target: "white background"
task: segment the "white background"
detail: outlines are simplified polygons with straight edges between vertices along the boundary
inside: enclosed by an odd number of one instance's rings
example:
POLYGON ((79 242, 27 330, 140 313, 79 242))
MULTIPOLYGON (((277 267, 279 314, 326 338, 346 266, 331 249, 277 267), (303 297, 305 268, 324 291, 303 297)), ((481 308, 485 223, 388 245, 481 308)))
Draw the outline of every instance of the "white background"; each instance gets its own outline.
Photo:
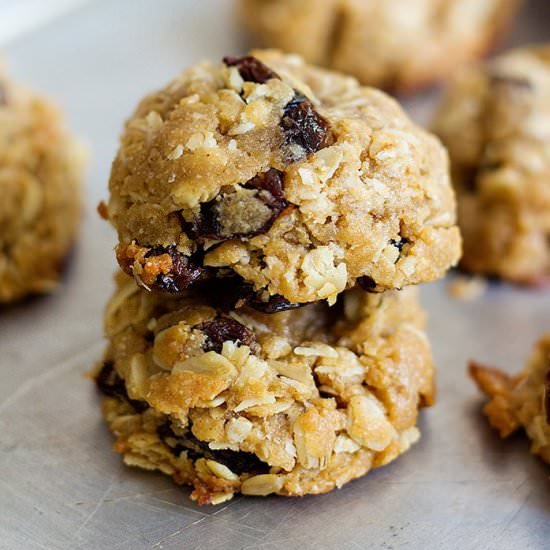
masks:
POLYGON ((18 36, 35 29, 79 6, 91 0, 0 0, 0 45, 4 44, 18 36))

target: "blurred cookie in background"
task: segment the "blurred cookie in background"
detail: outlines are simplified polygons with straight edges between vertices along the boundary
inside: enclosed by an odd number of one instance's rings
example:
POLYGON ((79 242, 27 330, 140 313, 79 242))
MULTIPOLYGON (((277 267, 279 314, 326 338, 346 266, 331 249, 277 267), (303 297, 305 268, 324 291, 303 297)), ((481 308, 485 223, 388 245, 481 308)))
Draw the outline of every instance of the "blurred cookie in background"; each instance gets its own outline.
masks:
POLYGON ((435 119, 434 129, 450 151, 454 184, 458 195, 460 225, 464 239, 463 267, 469 271, 501 278, 524 284, 539 285, 548 283, 550 275, 550 45, 514 50, 490 62, 483 68, 468 69, 457 77, 451 86, 435 119))
POLYGON ((45 99, 9 80, 4 71, 0 72, 0 304, 13 302, 31 294, 39 294, 51 291, 58 283, 65 260, 75 240, 81 209, 80 199, 81 189, 80 183, 84 157, 84 152, 66 129, 59 111, 45 99))
POLYGON ((239 0, 240 18, 251 33, 256 45, 273 47, 302 55, 307 61, 323 65, 354 75, 366 84, 402 91, 418 88, 449 76, 459 66, 482 56, 505 30, 518 10, 522 0, 239 0))

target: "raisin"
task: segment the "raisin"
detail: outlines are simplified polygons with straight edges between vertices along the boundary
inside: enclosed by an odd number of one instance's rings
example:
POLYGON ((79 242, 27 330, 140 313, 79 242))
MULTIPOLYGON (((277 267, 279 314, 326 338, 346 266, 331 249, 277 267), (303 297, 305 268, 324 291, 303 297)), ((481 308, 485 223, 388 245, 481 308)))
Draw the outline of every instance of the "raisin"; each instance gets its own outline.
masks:
POLYGON ((284 134, 285 146, 291 147, 290 156, 290 160, 294 161, 298 160, 302 157, 318 151, 332 144, 332 137, 329 130, 329 122, 316 112, 311 101, 297 91, 294 98, 285 106, 283 116, 280 124, 284 134), (299 155, 292 149, 292 146, 298 146, 301 151, 299 155))
POLYGON ((131 399, 128 395, 123 379, 119 376, 114 367, 113 361, 105 361, 103 366, 96 378, 96 384, 98 388, 104 395, 117 398, 127 402, 130 405, 139 413, 144 412, 148 407, 147 402, 131 399))
MULTIPOLYGON (((284 197, 284 191, 283 187, 284 173, 273 168, 256 176, 244 184, 244 189, 255 190, 254 194, 249 199, 251 208, 242 210, 242 218, 239 217, 239 210, 235 208, 224 214, 224 205, 228 204, 238 191, 222 193, 207 203, 202 204, 199 216, 185 228, 194 239, 200 237, 219 240, 226 240, 236 238, 249 238, 267 232, 288 204, 284 197), (261 216, 254 217, 255 212, 252 208, 254 202, 258 202, 267 207, 269 213, 261 212, 261 216), (237 219, 229 220, 224 220, 224 216, 233 216, 237 219), (231 227, 230 231, 226 227, 231 227)), ((246 207, 246 200, 242 205, 246 207)))
POLYGON ((270 194, 272 198, 278 201, 282 201, 286 205, 284 194, 284 189, 283 185, 284 179, 284 173, 278 170, 272 168, 265 172, 260 174, 248 181, 244 186, 248 188, 254 188, 266 191, 270 194))
POLYGON ((227 277, 225 278, 216 280, 216 284, 208 284, 205 289, 210 297, 213 305, 225 311, 235 310, 248 306, 260 312, 269 314, 299 308, 305 306, 306 304, 293 303, 279 295, 270 296, 267 300, 262 297, 263 291, 255 291, 252 285, 245 282, 239 277, 227 277))
MULTIPOLYGON (((357 281, 358 285, 364 290, 371 293, 380 293, 385 292, 383 288, 379 287, 375 280, 368 276, 358 277, 357 281)), ((397 289, 400 290, 402 289, 397 289)))
POLYGON ((242 324, 230 317, 225 316, 221 316, 216 319, 199 324, 196 328, 207 334, 207 341, 204 347, 204 351, 214 351, 220 353, 224 342, 228 341, 237 342, 243 345, 252 346, 256 343, 255 335, 252 331, 242 324))
POLYGON ((196 239, 200 237, 212 239, 217 239, 222 240, 222 229, 217 210, 217 204, 218 200, 223 200, 223 194, 220 194, 218 198, 212 200, 206 203, 201 204, 200 213, 197 218, 194 219, 192 223, 188 223, 184 222, 184 229, 191 237, 196 239))
POLYGON ((364 290, 370 292, 371 292, 375 291, 377 287, 377 283, 371 277, 367 276, 363 276, 357 279, 357 281, 358 285, 364 290))
POLYGON ((243 80, 260 84, 264 83, 271 79, 280 79, 279 75, 272 70, 256 58, 252 56, 237 57, 225 56, 223 62, 228 66, 233 66, 237 68, 243 80))
POLYGON ((395 247, 401 252, 404 246, 410 242, 408 239, 399 237, 401 238, 399 240, 395 240, 395 239, 390 240, 390 244, 395 247))
POLYGON ((548 424, 550 425, 550 369, 547 373, 545 380, 545 401, 546 419, 548 424))
POLYGON ((399 239, 392 239, 390 240, 390 244, 395 247, 399 251, 399 255, 397 257, 395 261, 395 263, 397 263, 401 257, 401 256, 404 246, 410 243, 409 239, 400 236, 399 239))
POLYGON ((247 305, 260 312, 269 314, 278 313, 280 312, 299 308, 304 306, 306 304, 294 303, 289 301, 281 295, 274 295, 269 297, 268 301, 264 301, 259 298, 257 294, 247 300, 247 305))
POLYGON ((236 276, 226 276, 209 280, 199 286, 201 293, 207 298, 210 305, 222 311, 231 311, 242 305, 246 294, 242 289, 243 285, 252 288, 250 285, 246 285, 240 277, 236 276))
POLYGON ((157 428, 157 433, 159 437, 170 449, 175 456, 179 456, 182 452, 186 452, 189 459, 196 460, 203 457, 209 459, 214 460, 226 466, 235 473, 239 475, 243 473, 267 473, 269 470, 269 465, 262 461, 254 454, 240 451, 224 450, 211 450, 206 442, 201 441, 193 435, 190 428, 187 428, 183 436, 176 435, 168 422, 157 428))
POLYGON ((197 460, 204 456, 204 444, 199 441, 198 444, 187 439, 187 435, 191 435, 196 440, 189 430, 186 430, 184 436, 178 436, 172 429, 169 422, 166 422, 157 428, 157 434, 161 440, 169 447, 171 452, 176 456, 179 456, 182 452, 187 451, 188 458, 192 460, 197 460))
POLYGON ((269 465, 261 460, 254 454, 241 451, 223 450, 217 450, 215 451, 211 451, 212 459, 226 466, 232 471, 238 475, 251 472, 258 474, 268 473, 270 469, 269 465))
POLYGON ((198 257, 188 257, 177 250, 175 246, 172 245, 168 247, 155 247, 148 251, 145 257, 148 258, 165 254, 169 255, 172 262, 170 273, 158 275, 155 284, 156 287, 171 294, 177 294, 182 292, 194 285, 211 277, 210 271, 199 264, 198 257))
POLYGON ((114 364, 109 361, 105 361, 99 373, 96 378, 96 383, 99 389, 103 394, 114 397, 120 397, 125 394, 125 388, 123 382, 114 369, 114 364))

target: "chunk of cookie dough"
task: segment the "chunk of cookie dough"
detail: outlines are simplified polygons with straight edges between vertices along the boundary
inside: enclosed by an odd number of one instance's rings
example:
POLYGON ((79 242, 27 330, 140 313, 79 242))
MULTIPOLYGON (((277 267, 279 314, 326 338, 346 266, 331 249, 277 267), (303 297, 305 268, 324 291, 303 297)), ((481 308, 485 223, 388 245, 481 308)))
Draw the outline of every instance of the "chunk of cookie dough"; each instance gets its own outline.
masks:
POLYGON ((80 215, 80 184, 83 155, 81 149, 65 128, 59 112, 47 101, 12 82, 0 72, 0 189, 2 196, 0 203, 0 304, 16 301, 27 295, 49 292, 57 285, 66 257, 74 242, 80 215))
POLYGON ((455 222, 455 200, 448 174, 448 156, 438 140, 412 123, 393 99, 376 90, 360 87, 356 80, 307 65, 299 58, 268 51, 241 58, 226 58, 224 63, 196 65, 162 90, 144 99, 126 126, 110 178, 110 200, 105 212, 120 235, 117 255, 120 265, 144 287, 176 294, 213 278, 234 276, 253 289, 248 297, 262 309, 314 302, 325 299, 333 303, 340 292, 359 283, 370 290, 380 291, 436 279, 459 259, 460 237, 455 222))
POLYGON ((470 374, 480 388, 491 400, 485 405, 484 411, 493 427, 497 429, 504 439, 519 429, 523 429, 532 441, 531 452, 538 455, 545 461, 550 463, 550 333, 547 333, 538 343, 524 370, 518 376, 511 376, 496 369, 474 363, 470 363, 470 374))
POLYGON ((223 502, 239 492, 249 495, 275 494, 294 496, 327 492, 395 459, 420 437, 416 424, 419 408, 433 403, 433 368, 429 344, 424 331, 424 313, 418 303, 415 288, 372 295, 357 288, 344 293, 332 309, 324 301, 291 311, 267 314, 245 307, 238 312, 219 308, 209 292, 191 291, 177 298, 148 292, 120 273, 119 287, 106 308, 106 331, 110 344, 94 378, 104 395, 103 412, 109 427, 117 437, 115 448, 129 465, 165 472, 178 483, 194 486, 192 498, 202 504, 223 502))
POLYGON ((366 84, 397 90, 411 90, 447 77, 460 65, 472 61, 486 52, 508 25, 522 2, 515 0, 240 0, 240 18, 251 33, 258 45, 280 48, 285 51, 302 55, 310 62, 330 67, 353 75, 366 84))
POLYGON ((435 120, 434 128, 449 149, 454 182, 458 195, 459 221, 465 241, 462 265, 468 271, 498 277, 522 284, 546 284, 550 276, 550 46, 540 46, 512 51, 480 68, 469 70, 458 77, 451 87, 435 120))

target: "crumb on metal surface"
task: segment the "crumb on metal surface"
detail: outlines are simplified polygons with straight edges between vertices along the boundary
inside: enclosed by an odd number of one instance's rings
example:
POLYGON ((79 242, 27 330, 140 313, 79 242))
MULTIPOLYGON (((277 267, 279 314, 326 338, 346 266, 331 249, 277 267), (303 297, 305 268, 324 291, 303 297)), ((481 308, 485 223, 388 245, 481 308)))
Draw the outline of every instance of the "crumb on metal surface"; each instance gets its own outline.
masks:
POLYGON ((466 301, 474 301, 480 298, 486 292, 488 284, 487 280, 485 278, 477 276, 457 276, 448 283, 447 290, 449 296, 456 299, 466 301))

